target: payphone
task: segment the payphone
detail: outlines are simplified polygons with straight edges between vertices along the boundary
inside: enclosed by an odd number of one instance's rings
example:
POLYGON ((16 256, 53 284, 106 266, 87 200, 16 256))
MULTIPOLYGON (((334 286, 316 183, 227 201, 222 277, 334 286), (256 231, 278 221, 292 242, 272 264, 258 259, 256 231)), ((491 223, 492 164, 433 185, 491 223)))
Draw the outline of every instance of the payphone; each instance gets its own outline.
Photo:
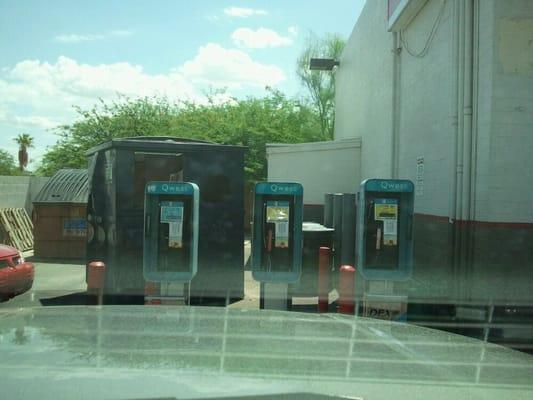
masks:
POLYGON ((293 283, 298 281, 301 271, 302 237, 303 187, 297 183, 261 182, 256 184, 254 198, 252 257, 252 275, 257 281, 266 282, 280 282, 293 283))
POLYGON ((414 204, 413 200, 414 186, 412 182, 408 180, 367 179, 361 183, 358 196, 356 244, 357 256, 357 265, 366 280, 376 280, 399 281, 408 279, 411 275, 413 258, 413 216, 414 204))
POLYGON ((199 201, 199 190, 197 184, 186 182, 171 182, 153 181, 147 183, 145 191, 143 263, 143 272, 145 280, 167 286, 173 283, 189 283, 197 273, 198 253, 199 201))
POLYGON ((261 308, 285 309, 288 299, 288 284, 298 282, 301 274, 302 252, 303 188, 299 183, 275 182, 261 182, 256 184, 254 194, 253 223, 252 252, 252 277, 261 283, 261 308))

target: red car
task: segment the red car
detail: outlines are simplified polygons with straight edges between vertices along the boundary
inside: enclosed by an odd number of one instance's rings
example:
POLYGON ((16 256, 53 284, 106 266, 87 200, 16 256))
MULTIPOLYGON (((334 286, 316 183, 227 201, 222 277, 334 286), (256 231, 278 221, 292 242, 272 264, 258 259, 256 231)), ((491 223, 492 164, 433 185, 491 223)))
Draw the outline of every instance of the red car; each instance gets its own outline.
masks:
POLYGON ((30 289, 32 287, 34 276, 34 265, 28 262, 25 262, 18 250, 10 246, 0 244, 0 301, 4 301, 10 298, 23 293, 30 289))

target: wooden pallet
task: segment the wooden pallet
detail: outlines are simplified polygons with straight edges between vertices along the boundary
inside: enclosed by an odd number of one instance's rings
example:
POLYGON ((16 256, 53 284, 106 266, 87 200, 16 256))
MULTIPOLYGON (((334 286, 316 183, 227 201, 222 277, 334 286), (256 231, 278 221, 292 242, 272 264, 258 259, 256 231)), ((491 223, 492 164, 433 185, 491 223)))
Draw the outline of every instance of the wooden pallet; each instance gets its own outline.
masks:
POLYGON ((33 224, 24 208, 0 208, 0 228, 3 232, 3 242, 16 248, 20 251, 25 251, 32 250, 34 245, 33 228, 33 224))

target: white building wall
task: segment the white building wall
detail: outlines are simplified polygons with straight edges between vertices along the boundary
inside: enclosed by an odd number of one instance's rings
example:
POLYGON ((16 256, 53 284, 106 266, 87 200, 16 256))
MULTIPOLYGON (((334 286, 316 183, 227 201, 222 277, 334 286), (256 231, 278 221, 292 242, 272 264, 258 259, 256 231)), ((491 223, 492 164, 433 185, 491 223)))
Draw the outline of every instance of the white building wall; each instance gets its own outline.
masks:
POLYGON ((507 222, 533 222, 533 6, 533 0, 506 0, 505 2, 492 0, 494 4, 492 61, 493 77, 492 115, 490 129, 490 162, 488 166, 488 205, 484 216, 480 209, 480 218, 484 220, 507 222))
MULTIPOLYGON (((475 64, 477 78, 473 146, 476 152, 473 191, 474 216, 476 220, 502 222, 533 222, 533 134, 533 4, 531 0, 482 0, 478 3, 478 57, 475 64)), ((454 115, 452 47, 453 27, 453 1, 448 0, 445 5, 438 29, 426 55, 418 58, 408 54, 404 43, 399 57, 398 150, 398 164, 397 177, 416 181, 417 157, 424 157, 424 186, 415 199, 415 212, 440 216, 450 216, 450 189, 453 185, 454 163, 454 115)), ((337 74, 335 139, 360 137, 362 141, 361 162, 361 179, 393 176, 392 159, 393 61, 393 33, 388 32, 387 0, 373 0, 367 2, 347 44, 337 74)), ((443 1, 428 0, 412 21, 404 29, 403 35, 409 48, 415 53, 423 49, 443 1)))
POLYGON ((304 204, 311 204, 320 205, 324 203, 324 194, 330 192, 342 192, 355 193, 358 189, 360 182, 360 157, 361 143, 359 139, 351 139, 332 142, 320 142, 312 143, 279 145, 275 144, 267 145, 268 175, 268 181, 288 181, 301 183, 304 187, 304 204))
POLYGON ((490 198, 489 193, 489 168, 491 156, 490 146, 491 142, 490 137, 492 117, 493 76, 494 52, 494 0, 480 1, 479 12, 479 21, 484 21, 479 26, 479 47, 477 65, 478 65, 477 90, 477 119, 475 122, 478 128, 475 132, 476 140, 476 176, 474 184, 475 191, 474 196, 474 215, 476 220, 487 220, 490 216, 489 202, 490 198))
POLYGON ((428 53, 422 57, 416 57, 408 53, 406 46, 415 54, 421 51, 426 44, 432 28, 441 10, 442 1, 428 1, 417 16, 404 30, 405 41, 400 54, 399 123, 399 164, 398 177, 416 181, 417 157, 424 157, 424 177, 423 190, 419 191, 415 199, 416 212, 441 216, 446 216, 449 212, 449 193, 452 162, 453 130, 451 115, 452 67, 451 37, 452 33, 452 1, 446 2, 436 34, 430 43, 428 53))
MULTIPOLYGON (((398 146, 399 153, 398 178, 416 180, 417 157, 424 156, 424 192, 415 202, 417 212, 447 216, 449 204, 448 194, 451 171, 452 123, 450 116, 451 66, 451 1, 446 6, 436 35, 426 56, 422 58, 413 57, 403 49, 399 57, 400 79, 399 83, 400 101, 398 105, 399 117, 398 146)), ((341 65, 337 73, 337 98, 335 138, 362 137, 362 179, 377 177, 392 178, 392 155, 393 34, 388 31, 387 0, 375 0, 367 2, 349 40, 341 60, 341 65)), ((442 4, 440 1, 429 1, 419 14, 405 30, 405 36, 410 49, 417 52, 423 48, 442 4)))
POLYGON ((366 3, 341 58, 341 65, 336 74, 336 103, 335 140, 358 137, 362 138, 362 145, 364 149, 362 153, 361 178, 377 177, 390 178, 391 165, 392 93, 392 53, 393 43, 392 36, 388 31, 387 0, 371 0, 366 3))

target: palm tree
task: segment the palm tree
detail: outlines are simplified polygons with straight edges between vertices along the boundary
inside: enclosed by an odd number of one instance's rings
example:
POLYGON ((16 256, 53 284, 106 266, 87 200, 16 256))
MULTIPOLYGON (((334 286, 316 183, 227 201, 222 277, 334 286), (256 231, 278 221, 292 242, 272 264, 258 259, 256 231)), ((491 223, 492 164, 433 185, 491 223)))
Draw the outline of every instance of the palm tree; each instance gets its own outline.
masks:
POLYGON ((24 171, 24 169, 28 163, 28 149, 34 147, 33 142, 34 138, 26 133, 24 133, 17 136, 14 140, 19 146, 18 158, 20 171, 24 171))

